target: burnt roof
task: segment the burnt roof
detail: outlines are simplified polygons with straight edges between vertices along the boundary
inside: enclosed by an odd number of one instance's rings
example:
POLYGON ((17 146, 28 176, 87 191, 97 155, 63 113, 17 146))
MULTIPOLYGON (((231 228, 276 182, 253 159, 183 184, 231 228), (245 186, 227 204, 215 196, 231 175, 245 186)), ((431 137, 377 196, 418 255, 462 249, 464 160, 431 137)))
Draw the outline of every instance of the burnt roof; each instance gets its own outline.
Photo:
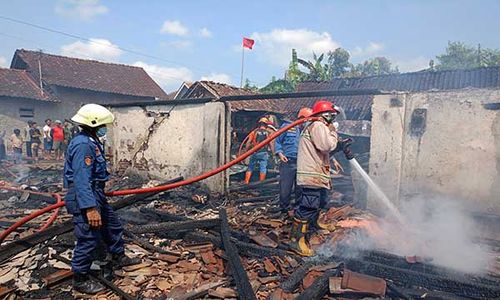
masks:
MULTIPOLYGON (((191 85, 188 92, 182 98, 194 98, 209 97, 211 96, 217 99, 223 96, 250 95, 261 94, 250 89, 240 88, 227 84, 210 81, 197 81, 191 85)), ((230 101, 232 111, 248 110, 251 111, 266 111, 283 113, 284 112, 283 108, 277 103, 281 100, 272 100, 265 99, 261 100, 237 101, 230 101)))
POLYGON ((17 69, 23 69, 29 72, 32 77, 37 81, 39 80, 39 67, 38 63, 40 60, 41 65, 43 82, 47 84, 52 85, 102 92, 143 97, 153 97, 163 99, 167 99, 167 95, 159 86, 142 68, 138 67, 120 64, 106 63, 98 61, 48 54, 40 52, 21 49, 16 51, 10 68, 17 69))
POLYGON ((423 71, 398 74, 393 74, 363 77, 349 78, 336 78, 327 82, 305 82, 300 84, 300 86, 307 86, 307 90, 322 88, 330 90, 349 89, 376 89, 386 91, 406 91, 411 92, 447 90, 469 88, 489 88, 500 87, 500 66, 495 67, 484 67, 469 69, 434 71, 427 70, 423 71))
POLYGON ((0 96, 9 97, 20 98, 24 98, 45 101, 55 102, 59 102, 49 94, 45 92, 42 94, 38 85, 37 85, 26 71, 22 70, 0 68, 0 96))

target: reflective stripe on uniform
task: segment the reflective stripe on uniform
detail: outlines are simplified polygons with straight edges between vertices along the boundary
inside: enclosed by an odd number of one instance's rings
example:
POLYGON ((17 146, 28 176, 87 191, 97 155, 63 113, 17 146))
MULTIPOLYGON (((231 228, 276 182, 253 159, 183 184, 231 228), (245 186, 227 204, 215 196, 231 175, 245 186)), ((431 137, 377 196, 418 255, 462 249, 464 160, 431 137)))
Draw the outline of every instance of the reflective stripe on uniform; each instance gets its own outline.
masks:
POLYGON ((313 172, 297 171, 297 175, 298 175, 315 176, 327 179, 331 179, 331 177, 327 175, 320 173, 313 172))

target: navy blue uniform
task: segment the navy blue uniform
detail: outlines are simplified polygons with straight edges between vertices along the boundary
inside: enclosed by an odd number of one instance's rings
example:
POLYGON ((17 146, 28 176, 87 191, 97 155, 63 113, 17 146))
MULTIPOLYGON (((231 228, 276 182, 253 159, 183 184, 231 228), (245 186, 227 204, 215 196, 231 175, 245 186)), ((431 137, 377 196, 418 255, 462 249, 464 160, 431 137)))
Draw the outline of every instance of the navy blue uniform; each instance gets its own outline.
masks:
MULTIPOLYGON (((283 212, 291 210, 290 203, 291 193, 295 186, 295 199, 298 201, 302 189, 296 185, 297 159, 298 148, 300 137, 300 131, 298 127, 294 127, 278 137, 275 141, 275 146, 276 154, 282 153, 288 158, 288 162, 280 162, 279 171, 280 169, 280 180, 279 184, 280 188, 280 207, 283 212)), ((281 128, 287 126, 291 123, 286 121, 282 124, 281 128)))
POLYGON ((86 132, 81 132, 71 140, 67 150, 64 171, 64 185, 68 190, 65 200, 67 211, 73 215, 74 233, 77 240, 72 259, 72 268, 74 272, 84 274, 89 271, 92 261, 92 255, 101 240, 105 243, 110 253, 119 254, 124 253, 123 228, 117 216, 107 201, 104 192, 105 183, 109 177, 102 145, 86 132), (96 207, 100 213, 102 221, 102 226, 98 228, 91 228, 86 217, 86 209, 96 207))

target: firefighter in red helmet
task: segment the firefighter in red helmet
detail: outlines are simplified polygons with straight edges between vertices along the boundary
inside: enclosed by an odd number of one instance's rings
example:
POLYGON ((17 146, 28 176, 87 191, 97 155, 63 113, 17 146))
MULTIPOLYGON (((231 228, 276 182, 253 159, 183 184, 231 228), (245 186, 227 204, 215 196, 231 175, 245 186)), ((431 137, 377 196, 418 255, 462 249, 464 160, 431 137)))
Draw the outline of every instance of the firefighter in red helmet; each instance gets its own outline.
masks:
POLYGON ((299 144, 297 160, 297 184, 301 189, 301 194, 298 205, 295 208, 294 217, 291 234, 292 248, 294 251, 303 256, 311 256, 315 253, 310 248, 306 240, 306 234, 310 225, 313 224, 322 228, 321 224, 317 224, 320 208, 326 204, 327 193, 331 188, 330 161, 330 153, 335 150, 339 144, 339 138, 335 127, 333 123, 340 110, 331 102, 324 100, 318 100, 314 105, 312 109, 312 115, 320 118, 310 123, 302 132, 299 144))

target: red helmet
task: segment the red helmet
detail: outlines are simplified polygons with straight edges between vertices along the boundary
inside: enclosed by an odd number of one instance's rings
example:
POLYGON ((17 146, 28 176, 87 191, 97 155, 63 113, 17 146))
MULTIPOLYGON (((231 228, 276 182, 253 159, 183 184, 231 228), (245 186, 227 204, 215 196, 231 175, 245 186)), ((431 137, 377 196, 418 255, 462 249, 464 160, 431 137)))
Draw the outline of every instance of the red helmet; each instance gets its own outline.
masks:
POLYGON ((304 107, 300 109, 298 115, 299 120, 301 118, 306 118, 312 115, 312 111, 313 112, 311 108, 307 107, 304 107))
POLYGON ((337 110, 332 102, 325 100, 318 100, 318 102, 317 100, 313 106, 312 111, 313 116, 314 115, 316 115, 320 113, 328 112, 332 112, 339 113, 339 111, 337 110))

